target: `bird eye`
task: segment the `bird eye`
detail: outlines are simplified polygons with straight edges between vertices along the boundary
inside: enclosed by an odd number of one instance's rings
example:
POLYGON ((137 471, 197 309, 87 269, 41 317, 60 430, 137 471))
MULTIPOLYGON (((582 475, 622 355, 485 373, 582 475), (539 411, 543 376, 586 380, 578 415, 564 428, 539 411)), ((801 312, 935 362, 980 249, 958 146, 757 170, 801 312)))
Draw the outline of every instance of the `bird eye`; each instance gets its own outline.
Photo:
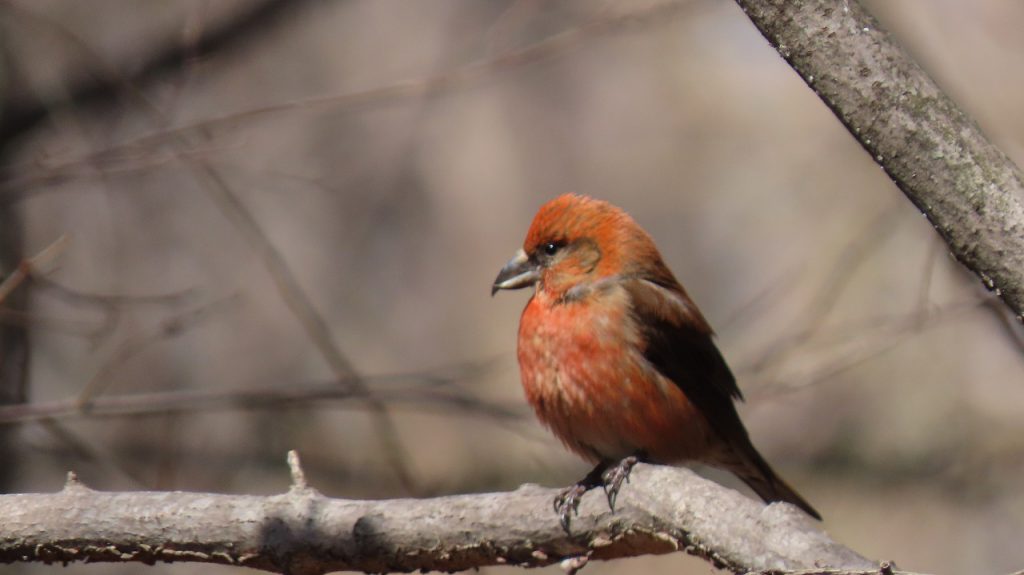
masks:
POLYGON ((555 255, 561 247, 561 245, 557 243, 553 242, 548 242, 542 246, 542 250, 546 255, 551 256, 555 255))

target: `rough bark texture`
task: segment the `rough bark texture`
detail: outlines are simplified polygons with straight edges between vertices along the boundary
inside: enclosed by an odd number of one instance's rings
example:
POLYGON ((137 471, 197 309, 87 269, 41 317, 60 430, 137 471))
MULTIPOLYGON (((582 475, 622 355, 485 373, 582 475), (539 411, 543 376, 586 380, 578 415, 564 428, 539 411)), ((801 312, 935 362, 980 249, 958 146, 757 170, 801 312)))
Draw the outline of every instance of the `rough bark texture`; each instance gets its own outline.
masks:
POLYGON ((927 216, 959 261, 975 272, 1020 317, 1024 312, 1024 182, 1020 170, 982 134, 979 128, 956 106, 856 0, 736 0, 760 31, 831 109, 913 203, 927 216))
POLYGON ((611 514, 600 489, 587 494, 569 536, 561 529, 551 506, 556 491, 529 485, 507 493, 464 495, 417 500, 356 501, 327 498, 305 486, 299 471, 296 484, 287 494, 265 497, 169 492, 106 493, 90 490, 72 479, 59 494, 0 495, 0 562, 28 561, 35 562, 106 561, 122 562, 191 561, 239 565, 283 573, 318 573, 337 570, 373 571, 452 570, 499 564, 538 566, 564 561, 580 566, 588 560, 685 550, 735 572, 836 568, 870 571, 878 566, 830 539, 813 520, 787 504, 764 505, 682 469, 639 464, 620 495, 616 513, 611 514))

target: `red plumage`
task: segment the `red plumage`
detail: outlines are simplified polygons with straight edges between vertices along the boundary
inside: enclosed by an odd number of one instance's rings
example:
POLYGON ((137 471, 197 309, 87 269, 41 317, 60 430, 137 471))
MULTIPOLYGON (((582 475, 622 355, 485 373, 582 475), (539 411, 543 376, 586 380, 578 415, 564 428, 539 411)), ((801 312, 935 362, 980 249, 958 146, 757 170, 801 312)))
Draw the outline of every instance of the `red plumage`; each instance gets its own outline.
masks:
POLYGON ((712 339, 712 329, 663 261, 651 237, 626 213, 606 202, 576 195, 564 195, 543 205, 534 218, 521 251, 499 274, 493 290, 535 286, 535 291, 522 314, 518 339, 518 356, 525 395, 539 417, 569 449, 599 466, 592 475, 631 455, 655 463, 701 462, 732 471, 766 501, 788 501, 819 519, 817 512, 776 474, 754 448, 733 404, 742 396, 728 367, 712 339))

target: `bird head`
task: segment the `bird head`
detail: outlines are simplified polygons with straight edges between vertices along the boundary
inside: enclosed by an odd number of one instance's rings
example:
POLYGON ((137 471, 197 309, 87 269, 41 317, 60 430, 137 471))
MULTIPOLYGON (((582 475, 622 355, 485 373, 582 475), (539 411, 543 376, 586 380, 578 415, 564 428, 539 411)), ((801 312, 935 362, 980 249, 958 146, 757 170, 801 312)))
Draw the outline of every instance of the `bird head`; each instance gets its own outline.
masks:
POLYGON ((607 202, 579 195, 568 194, 553 199, 540 208, 534 218, 522 247, 499 273, 492 287, 492 295, 502 289, 517 289, 536 285, 538 290, 560 298, 570 290, 615 276, 647 277, 656 281, 661 278, 674 282, 650 236, 624 211, 607 202))

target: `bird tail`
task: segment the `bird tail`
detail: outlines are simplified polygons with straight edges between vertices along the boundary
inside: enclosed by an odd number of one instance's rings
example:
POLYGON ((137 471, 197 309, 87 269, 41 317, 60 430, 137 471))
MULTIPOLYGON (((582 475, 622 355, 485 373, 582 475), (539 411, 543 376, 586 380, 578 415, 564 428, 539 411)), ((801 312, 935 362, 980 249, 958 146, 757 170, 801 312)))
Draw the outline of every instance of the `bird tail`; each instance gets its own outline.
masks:
POLYGON ((728 466, 730 470, 734 473, 767 503, 782 501, 795 505, 815 519, 821 520, 820 514, 800 495, 781 478, 775 472, 751 444, 740 457, 743 462, 728 466))

